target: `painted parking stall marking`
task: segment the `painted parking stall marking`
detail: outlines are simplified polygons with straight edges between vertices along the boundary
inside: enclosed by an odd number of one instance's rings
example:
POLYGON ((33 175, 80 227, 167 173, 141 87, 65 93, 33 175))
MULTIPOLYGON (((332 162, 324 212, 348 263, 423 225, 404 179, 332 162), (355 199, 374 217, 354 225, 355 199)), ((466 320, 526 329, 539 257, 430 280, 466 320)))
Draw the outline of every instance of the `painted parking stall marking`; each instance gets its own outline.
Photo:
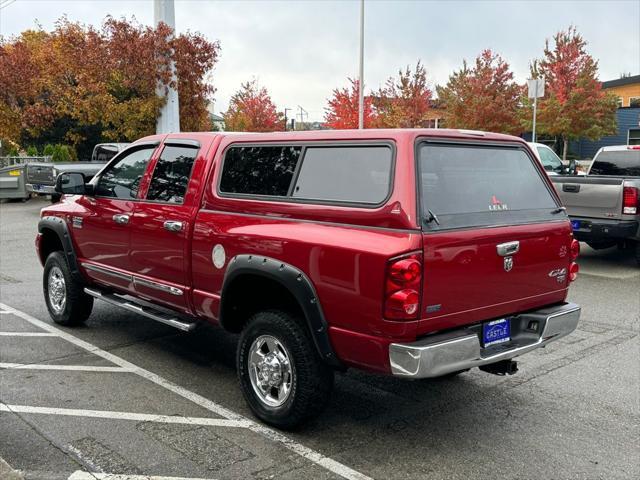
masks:
MULTIPOLYGON (((53 333, 47 332, 0 332, 0 336, 13 337, 56 337, 57 335, 53 333)), ((5 313, 7 312, 2 312, 5 313)))
MULTIPOLYGON (((92 410, 35 407, 23 405, 8 405, 0 402, 0 411, 28 414, 75 416, 119 420, 129 420, 214 426, 222 428, 245 428, 281 445, 313 463, 343 478, 350 480, 372 480, 368 476, 322 454, 306 446, 267 426, 245 417, 196 393, 186 389, 166 379, 70 334, 13 307, 0 303, 0 311, 14 315, 45 331, 43 332, 0 332, 0 336, 39 336, 58 337, 90 353, 113 363, 117 367, 101 367, 5 363, 0 364, 0 368, 11 369, 24 369, 61 370, 91 372, 118 372, 135 374, 223 418, 217 419, 175 416, 152 415, 135 413, 92 410)), ((99 479, 126 480, 139 478, 148 479, 169 479, 178 477, 157 477, 75 472, 69 480, 99 479)))
POLYGON ((222 427, 244 428, 248 428, 248 420, 244 421, 195 417, 190 417, 158 415, 113 411, 105 411, 81 409, 50 408, 44 407, 37 407, 18 405, 8 405, 0 402, 0 411, 16 413, 57 415, 122 420, 128 420, 140 422, 152 422, 174 424, 183 424, 222 427))
POLYGON ((29 364, 7 363, 0 363, 0 369, 15 369, 38 370, 76 371, 91 372, 125 373, 133 373, 132 369, 120 367, 95 366, 75 365, 40 364, 29 364))

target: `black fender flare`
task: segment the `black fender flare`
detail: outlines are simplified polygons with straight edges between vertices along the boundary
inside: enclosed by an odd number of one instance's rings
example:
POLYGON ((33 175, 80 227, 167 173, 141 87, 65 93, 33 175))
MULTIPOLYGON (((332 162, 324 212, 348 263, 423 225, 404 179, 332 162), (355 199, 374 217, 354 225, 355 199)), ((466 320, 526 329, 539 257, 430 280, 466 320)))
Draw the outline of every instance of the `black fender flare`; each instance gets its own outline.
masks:
POLYGON ((276 259, 260 255, 241 254, 232 258, 225 273, 221 294, 220 319, 221 326, 225 329, 224 318, 226 293, 233 280, 244 274, 258 275, 277 282, 289 291, 297 301, 303 313, 316 348, 323 361, 337 368, 343 368, 342 364, 336 355, 329 338, 328 325, 323 313, 316 291, 311 281, 303 271, 291 265, 276 259))
POLYGON ((64 253, 66 258, 72 275, 76 280, 81 281, 85 280, 80 272, 78 264, 77 258, 67 223, 61 218, 53 216, 45 216, 38 222, 38 231, 40 234, 44 234, 46 230, 51 230, 57 235, 63 247, 64 253))

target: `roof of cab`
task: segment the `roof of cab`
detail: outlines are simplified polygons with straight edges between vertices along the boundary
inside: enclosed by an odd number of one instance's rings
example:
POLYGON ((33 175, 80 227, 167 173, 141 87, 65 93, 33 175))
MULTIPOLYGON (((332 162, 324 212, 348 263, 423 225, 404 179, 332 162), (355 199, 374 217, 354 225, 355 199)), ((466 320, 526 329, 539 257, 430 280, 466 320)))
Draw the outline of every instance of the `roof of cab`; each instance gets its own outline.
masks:
POLYGON ((162 141, 168 138, 196 138, 200 136, 222 136, 231 140, 248 141, 297 141, 330 140, 386 139, 414 139, 418 137, 429 137, 449 139, 465 140, 511 142, 526 143, 522 138, 509 135, 471 130, 457 129, 351 129, 347 130, 320 130, 272 132, 185 132, 153 135, 142 138, 137 141, 162 141))

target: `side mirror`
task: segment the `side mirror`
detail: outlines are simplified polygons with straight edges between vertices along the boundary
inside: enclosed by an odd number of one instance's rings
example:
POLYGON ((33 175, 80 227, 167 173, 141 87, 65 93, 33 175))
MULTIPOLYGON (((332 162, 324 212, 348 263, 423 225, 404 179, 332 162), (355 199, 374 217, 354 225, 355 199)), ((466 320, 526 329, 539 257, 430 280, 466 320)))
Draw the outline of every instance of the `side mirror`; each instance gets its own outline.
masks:
POLYGON ((569 163, 568 172, 571 175, 576 175, 577 173, 577 164, 575 159, 571 159, 569 163))
POLYGON ((73 172, 66 172, 58 175, 57 180, 56 178, 55 192, 60 194, 77 195, 84 195, 87 191, 84 174, 73 172))

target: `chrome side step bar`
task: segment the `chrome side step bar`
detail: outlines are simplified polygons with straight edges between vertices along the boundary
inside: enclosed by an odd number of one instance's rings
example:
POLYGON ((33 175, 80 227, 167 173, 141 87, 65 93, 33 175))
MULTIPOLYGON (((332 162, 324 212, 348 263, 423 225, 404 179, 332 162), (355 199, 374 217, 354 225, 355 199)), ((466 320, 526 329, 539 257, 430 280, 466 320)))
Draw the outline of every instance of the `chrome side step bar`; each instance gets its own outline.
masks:
POLYGON ((170 314, 165 313, 150 307, 139 304, 131 300, 126 299, 116 294, 104 292, 94 288, 84 288, 85 293, 93 297, 132 312, 136 313, 186 332, 190 332, 196 328, 197 322, 186 322, 170 314))

